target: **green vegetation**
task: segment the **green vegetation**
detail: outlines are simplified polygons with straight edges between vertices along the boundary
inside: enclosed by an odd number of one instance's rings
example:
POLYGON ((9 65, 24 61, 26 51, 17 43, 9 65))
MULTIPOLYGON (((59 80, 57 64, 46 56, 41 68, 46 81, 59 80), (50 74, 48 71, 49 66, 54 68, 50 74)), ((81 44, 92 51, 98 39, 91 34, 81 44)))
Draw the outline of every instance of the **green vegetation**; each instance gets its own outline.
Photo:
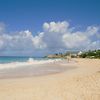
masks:
POLYGON ((100 50, 92 50, 94 51, 89 50, 89 51, 83 53, 78 57, 85 58, 100 58, 100 50))
POLYGON ((90 51, 82 52, 77 51, 79 52, 72 52, 68 51, 65 53, 57 53, 50 55, 49 55, 45 57, 52 58, 65 58, 70 55, 72 58, 99 58, 100 60, 100 50, 88 50, 90 51))

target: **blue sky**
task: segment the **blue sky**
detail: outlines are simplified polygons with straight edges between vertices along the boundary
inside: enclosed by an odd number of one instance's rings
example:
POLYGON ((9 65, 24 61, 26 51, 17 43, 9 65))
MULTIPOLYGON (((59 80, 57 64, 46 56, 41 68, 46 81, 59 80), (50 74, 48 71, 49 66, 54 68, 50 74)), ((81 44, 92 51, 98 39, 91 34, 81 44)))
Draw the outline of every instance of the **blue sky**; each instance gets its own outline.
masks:
MULTIPOLYGON (((73 27, 74 27, 74 32, 81 31, 79 32, 85 34, 83 33, 87 32, 89 26, 91 26, 90 30, 92 30, 100 26, 100 0, 0 0, 0 23, 2 23, 5 25, 0 27, 4 27, 4 31, 7 31, 5 32, 1 32, 2 34, 6 34, 6 35, 11 33, 11 34, 15 35, 17 34, 16 32, 20 33, 20 31, 24 31, 22 32, 26 34, 28 33, 24 30, 28 30, 28 32, 31 32, 32 36, 34 36, 36 39, 36 35, 40 39, 39 35, 41 32, 46 33, 45 31, 46 28, 47 30, 47 26, 50 25, 51 29, 53 28, 51 24, 53 23, 50 22, 54 22, 53 24, 55 24, 59 29, 59 23, 61 24, 65 21, 64 25, 62 26, 67 27, 66 24, 67 23, 71 24, 68 26, 73 27), (46 23, 49 25, 44 25, 46 23), (42 28, 45 26, 46 26, 44 29, 42 28)), ((12 47, 10 47, 6 48, 3 46, 2 45, 0 51, 4 51, 6 52, 2 52, 0 55, 16 55, 21 53, 24 52, 23 50, 20 52, 21 51, 14 48, 14 49, 17 52, 13 53, 10 53, 14 50, 10 48, 12 47)), ((99 40, 96 36, 97 36, 99 28, 96 32, 93 32, 97 34, 93 37, 89 37, 89 38, 91 42, 95 42, 99 44, 100 41, 99 40)), ((68 48, 69 46, 65 43, 67 46, 68 47, 62 46, 57 46, 61 49, 62 49, 66 50, 67 48, 70 49, 74 49, 72 48, 68 48)), ((42 54, 46 54, 44 52, 48 53, 50 52, 46 49, 47 50, 42 49, 42 54)), ((27 54, 27 55, 31 55, 31 53, 34 55, 33 51, 27 54)), ((40 53, 41 55, 41 50, 40 52, 39 49, 35 51, 39 51, 36 55, 40 53)), ((5 42, 2 38, 1 44, 3 44, 5 42)), ((44 39, 39 42, 43 42, 47 39, 42 38, 44 39)), ((57 43, 61 44, 61 42, 54 41, 57 43)), ((54 32, 54 34, 57 33, 57 34, 61 32, 54 32)), ((50 50, 50 43, 49 43, 48 46, 50 50)), ((51 33, 50 29, 47 33, 51 33)), ((72 28, 67 28, 68 30, 72 28)), ((46 35, 42 37, 44 37, 46 38, 46 35)), ((54 50, 55 52, 58 50, 54 50)), ((26 52, 22 54, 26 54, 26 52)), ((68 37, 66 36, 65 36, 66 38, 68 37)), ((52 46, 51 46, 52 48, 54 47, 52 46)), ((4 38, 3 35, 2 37, 4 38)), ((38 41, 40 40, 35 40, 38 41)), ((34 41, 33 39, 32 41, 34 41)), ((19 45, 18 43, 17 45, 19 45)), ((80 48, 82 48, 81 46, 80 48)), ((34 49, 33 47, 32 49, 34 49)), ((50 36, 51 38, 51 35, 50 36)), ((20 46, 19 47, 20 49, 20 46)), ((30 48, 31 50, 31 47, 30 48)))
POLYGON ((83 27, 85 27, 89 25, 98 25, 100 22, 100 0, 0 0, 0 21, 3 22, 7 25, 7 29, 11 31, 16 31, 25 29, 29 29, 34 33, 38 31, 41 31, 41 27, 44 22, 57 21, 61 21, 65 20, 69 21, 72 25, 80 25, 83 27))

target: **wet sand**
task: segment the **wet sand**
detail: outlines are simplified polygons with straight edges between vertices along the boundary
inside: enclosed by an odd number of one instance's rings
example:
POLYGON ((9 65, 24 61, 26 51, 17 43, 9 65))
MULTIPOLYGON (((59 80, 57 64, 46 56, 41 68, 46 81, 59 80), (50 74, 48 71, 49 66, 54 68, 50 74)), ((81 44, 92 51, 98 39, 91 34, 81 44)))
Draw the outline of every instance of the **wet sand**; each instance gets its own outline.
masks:
MULTIPOLYGON (((52 63, 40 64, 32 64, 20 66, 13 68, 1 69, 0 72, 0 79, 14 78, 18 78, 29 77, 42 76, 50 74, 62 73, 62 72, 76 68, 75 66, 71 66, 70 63, 76 63, 72 61, 69 63, 65 61, 67 60, 63 60, 63 64, 62 65, 62 61, 52 63)), ((10 66, 10 63, 8 63, 8 66, 10 66)))

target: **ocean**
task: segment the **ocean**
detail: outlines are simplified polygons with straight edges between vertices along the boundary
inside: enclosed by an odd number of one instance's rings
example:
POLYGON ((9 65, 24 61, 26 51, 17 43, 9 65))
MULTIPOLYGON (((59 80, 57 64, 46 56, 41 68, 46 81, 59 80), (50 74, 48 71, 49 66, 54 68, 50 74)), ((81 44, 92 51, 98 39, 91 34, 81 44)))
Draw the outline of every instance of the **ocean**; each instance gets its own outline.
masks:
POLYGON ((48 60, 48 58, 40 57, 25 57, 11 56, 1 56, 0 59, 0 64, 10 63, 15 62, 26 62, 30 59, 39 60, 37 61, 44 60, 48 60))

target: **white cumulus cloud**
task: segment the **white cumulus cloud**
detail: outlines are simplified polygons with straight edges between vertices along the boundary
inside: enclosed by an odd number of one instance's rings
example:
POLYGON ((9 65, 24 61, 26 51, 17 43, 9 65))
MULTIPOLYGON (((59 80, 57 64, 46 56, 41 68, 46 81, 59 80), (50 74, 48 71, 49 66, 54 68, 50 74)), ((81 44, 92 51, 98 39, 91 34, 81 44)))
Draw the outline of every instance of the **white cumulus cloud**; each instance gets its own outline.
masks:
POLYGON ((95 49, 99 49, 100 47, 100 37, 99 39, 100 34, 99 32, 100 28, 96 26, 89 26, 83 31, 80 30, 76 31, 70 25, 67 21, 61 21, 63 22, 58 21, 60 22, 49 22, 51 23, 45 22, 43 25, 43 31, 39 33, 34 36, 32 34, 29 30, 21 31, 14 34, 9 34, 4 32, 5 30, 4 26, 2 23, 0 26, 0 55, 4 54, 5 55, 29 55, 40 54, 44 54, 52 52, 56 52, 66 50, 73 50, 78 49, 76 50, 84 49, 82 50, 95 49))

